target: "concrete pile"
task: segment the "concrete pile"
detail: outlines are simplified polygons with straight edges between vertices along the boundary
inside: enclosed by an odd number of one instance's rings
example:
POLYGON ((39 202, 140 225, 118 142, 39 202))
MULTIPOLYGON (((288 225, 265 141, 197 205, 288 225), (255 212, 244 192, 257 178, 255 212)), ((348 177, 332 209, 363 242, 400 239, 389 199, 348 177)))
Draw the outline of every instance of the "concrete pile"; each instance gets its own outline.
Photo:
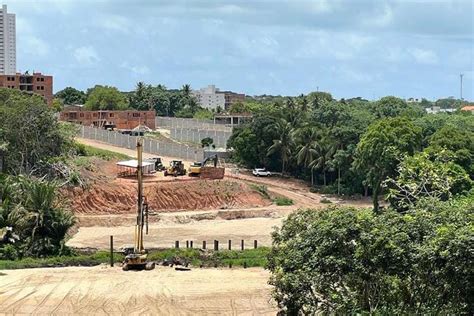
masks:
POLYGON ((201 170, 200 178, 207 179, 222 179, 224 178, 225 168, 217 167, 202 167, 201 170))

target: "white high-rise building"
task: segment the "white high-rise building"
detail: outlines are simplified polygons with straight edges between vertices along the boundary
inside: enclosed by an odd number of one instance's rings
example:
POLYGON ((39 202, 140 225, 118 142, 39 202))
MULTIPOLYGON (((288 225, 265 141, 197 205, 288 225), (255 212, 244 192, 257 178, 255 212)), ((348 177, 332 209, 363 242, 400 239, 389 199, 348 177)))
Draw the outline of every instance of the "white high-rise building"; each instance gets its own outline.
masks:
POLYGON ((5 74, 10 75, 16 73, 16 29, 15 14, 7 13, 7 6, 3 5, 0 11, 0 74, 5 74))
POLYGON ((200 106, 207 109, 217 109, 217 107, 224 109, 225 103, 225 94, 220 92, 214 85, 209 85, 208 87, 197 90, 192 90, 192 95, 194 95, 198 101, 200 106))

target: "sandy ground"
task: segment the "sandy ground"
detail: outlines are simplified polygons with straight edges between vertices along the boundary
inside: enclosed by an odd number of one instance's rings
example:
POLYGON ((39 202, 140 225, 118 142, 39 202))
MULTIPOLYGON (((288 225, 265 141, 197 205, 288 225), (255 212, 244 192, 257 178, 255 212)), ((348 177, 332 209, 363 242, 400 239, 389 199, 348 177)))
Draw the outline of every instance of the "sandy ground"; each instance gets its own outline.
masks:
MULTIPOLYGON (((254 239, 262 246, 271 246, 271 233, 274 226, 281 226, 282 218, 247 218, 249 219, 225 220, 205 220, 192 222, 183 224, 175 223, 159 223, 149 225, 149 234, 145 236, 145 246, 149 248, 162 248, 173 247, 176 240, 180 241, 183 247, 187 239, 194 242, 195 247, 201 247, 203 241, 207 241, 207 245, 212 245, 213 240, 219 240, 221 247, 227 248, 228 240, 232 240, 235 248, 239 247, 241 240, 244 240, 246 247, 252 247, 254 239)), ((126 245, 133 245, 134 228, 131 224, 126 226, 104 227, 93 226, 91 227, 80 227, 77 233, 67 243, 68 246, 81 248, 86 247, 104 249, 108 249, 109 245, 109 236, 114 235, 114 244, 117 249, 126 245)))
POLYGON ((152 271, 134 271, 124 272, 118 267, 99 266, 90 268, 78 267, 13 270, 0 270, 0 313, 7 314, 66 315, 193 315, 276 315, 275 303, 270 298, 271 287, 267 284, 269 273, 261 268, 241 269, 193 269, 192 271, 180 272, 168 267, 158 267, 152 271))

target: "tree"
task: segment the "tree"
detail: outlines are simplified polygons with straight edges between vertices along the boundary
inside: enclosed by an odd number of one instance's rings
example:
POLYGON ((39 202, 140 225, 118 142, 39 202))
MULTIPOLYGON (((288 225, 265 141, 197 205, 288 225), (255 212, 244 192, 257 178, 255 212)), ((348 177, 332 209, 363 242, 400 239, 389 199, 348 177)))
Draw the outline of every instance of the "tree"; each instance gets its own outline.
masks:
POLYGON ((125 97, 117 88, 108 86, 103 86, 97 85, 93 88, 88 90, 87 95, 87 100, 85 104, 85 108, 89 110, 125 110, 128 106, 127 100, 125 97))
POLYGON ((392 96, 386 96, 375 102, 371 104, 371 111, 375 114, 377 118, 391 117, 395 117, 399 116, 404 115, 408 117, 417 117, 425 115, 425 110, 420 105, 408 104, 402 99, 392 96))
POLYGON ((202 148, 208 147, 212 145, 214 141, 213 140, 211 137, 206 137, 201 140, 201 144, 202 148))
POLYGON ((54 98, 52 102, 51 108, 56 112, 60 112, 62 111, 64 106, 59 98, 54 98))
POLYGON ((281 229, 276 229, 272 235, 272 249, 268 259, 268 268, 272 274, 270 282, 274 287, 273 296, 284 313, 288 315, 343 314, 389 314, 393 315, 418 314, 469 314, 473 307, 472 296, 473 251, 471 241, 474 236, 472 220, 472 197, 466 201, 442 202, 431 202, 403 214, 390 210, 378 214, 368 210, 360 210, 352 208, 329 208, 322 210, 306 210, 293 213, 284 221, 281 229))
POLYGON ((378 197, 380 193, 382 183, 388 176, 393 176, 400 160, 404 154, 412 154, 421 147, 421 130, 417 127, 409 120, 405 118, 386 118, 375 122, 370 126, 357 145, 356 156, 353 167, 366 175, 366 181, 371 185, 373 198, 374 210, 378 212, 379 206, 378 197))
POLYGON ((411 156, 406 156, 399 166, 397 178, 390 178, 385 181, 384 185, 390 189, 387 197, 393 207, 401 211, 405 211, 415 206, 422 198, 428 198, 446 201, 456 194, 460 194, 468 192, 472 187, 472 182, 464 169, 451 161, 446 161, 442 155, 438 154, 432 159, 428 152, 421 152, 411 156))
POLYGON ((7 144, 4 149, 4 157, 7 171, 14 174, 35 172, 40 167, 40 163, 67 152, 71 149, 74 135, 68 130, 67 125, 60 124, 56 118, 52 109, 47 106, 41 96, 33 95, 10 89, 0 89, 0 128, 1 126, 0 144, 7 144))
POLYGON ((261 159, 258 151, 259 147, 258 144, 259 144, 257 136, 253 133, 251 128, 246 126, 247 127, 238 127, 234 128, 231 136, 227 142, 227 147, 234 150, 232 154, 234 160, 250 168, 259 167, 255 164, 262 164, 261 159))
POLYGON ((185 84, 184 86, 183 84, 181 91, 185 98, 186 97, 190 97, 191 93, 192 89, 191 91, 191 86, 189 84, 185 84))
POLYGON ((269 147, 267 153, 267 157, 277 152, 280 156, 282 161, 282 174, 284 174, 286 165, 289 160, 291 156, 294 145, 293 132, 293 128, 291 123, 281 119, 274 124, 272 128, 274 129, 279 136, 278 138, 273 140, 273 145, 269 147))
POLYGON ((319 138, 315 144, 315 146, 311 149, 313 158, 309 165, 310 168, 315 169, 320 169, 323 174, 323 183, 325 187, 327 184, 326 172, 328 171, 329 164, 336 150, 336 144, 332 140, 329 135, 327 130, 323 130, 319 138))
POLYGON ((317 129, 313 127, 305 127, 296 131, 296 135, 300 143, 299 148, 297 151, 297 163, 306 167, 310 169, 311 177, 311 185, 314 185, 314 166, 310 167, 311 163, 314 161, 315 149, 319 137, 317 129))
POLYGON ((72 87, 66 87, 66 88, 57 92, 54 96, 54 97, 59 99, 61 100, 63 104, 70 105, 84 104, 86 100, 86 94, 82 91, 76 89, 72 87))

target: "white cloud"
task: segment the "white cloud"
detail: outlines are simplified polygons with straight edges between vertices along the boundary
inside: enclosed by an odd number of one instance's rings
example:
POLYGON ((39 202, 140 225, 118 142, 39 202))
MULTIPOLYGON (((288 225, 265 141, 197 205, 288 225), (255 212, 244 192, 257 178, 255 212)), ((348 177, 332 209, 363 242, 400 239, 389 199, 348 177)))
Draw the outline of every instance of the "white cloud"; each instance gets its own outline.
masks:
POLYGON ((390 6, 386 5, 385 5, 382 12, 377 12, 374 17, 369 17, 362 23, 368 26, 382 27, 386 27, 392 23, 394 14, 390 6))
POLYGON ((93 47, 89 46, 83 46, 76 49, 75 49, 73 54, 75 58, 79 63, 87 65, 92 65, 97 63, 100 59, 96 51, 93 47))
POLYGON ((99 17, 98 25, 108 30, 114 31, 118 31, 124 33, 129 33, 132 28, 130 21, 126 18, 122 16, 114 15, 107 15, 103 16, 99 17))
POLYGON ((409 52, 414 58, 418 63, 427 64, 437 64, 439 60, 439 59, 437 55, 434 51, 430 50, 426 50, 418 48, 413 48, 415 49, 410 49, 409 52))
POLYGON ((129 65, 127 62, 123 62, 120 66, 121 67, 128 70, 134 74, 135 75, 144 75, 150 73, 150 69, 146 66, 145 65, 139 66, 136 65, 134 66, 129 65))

